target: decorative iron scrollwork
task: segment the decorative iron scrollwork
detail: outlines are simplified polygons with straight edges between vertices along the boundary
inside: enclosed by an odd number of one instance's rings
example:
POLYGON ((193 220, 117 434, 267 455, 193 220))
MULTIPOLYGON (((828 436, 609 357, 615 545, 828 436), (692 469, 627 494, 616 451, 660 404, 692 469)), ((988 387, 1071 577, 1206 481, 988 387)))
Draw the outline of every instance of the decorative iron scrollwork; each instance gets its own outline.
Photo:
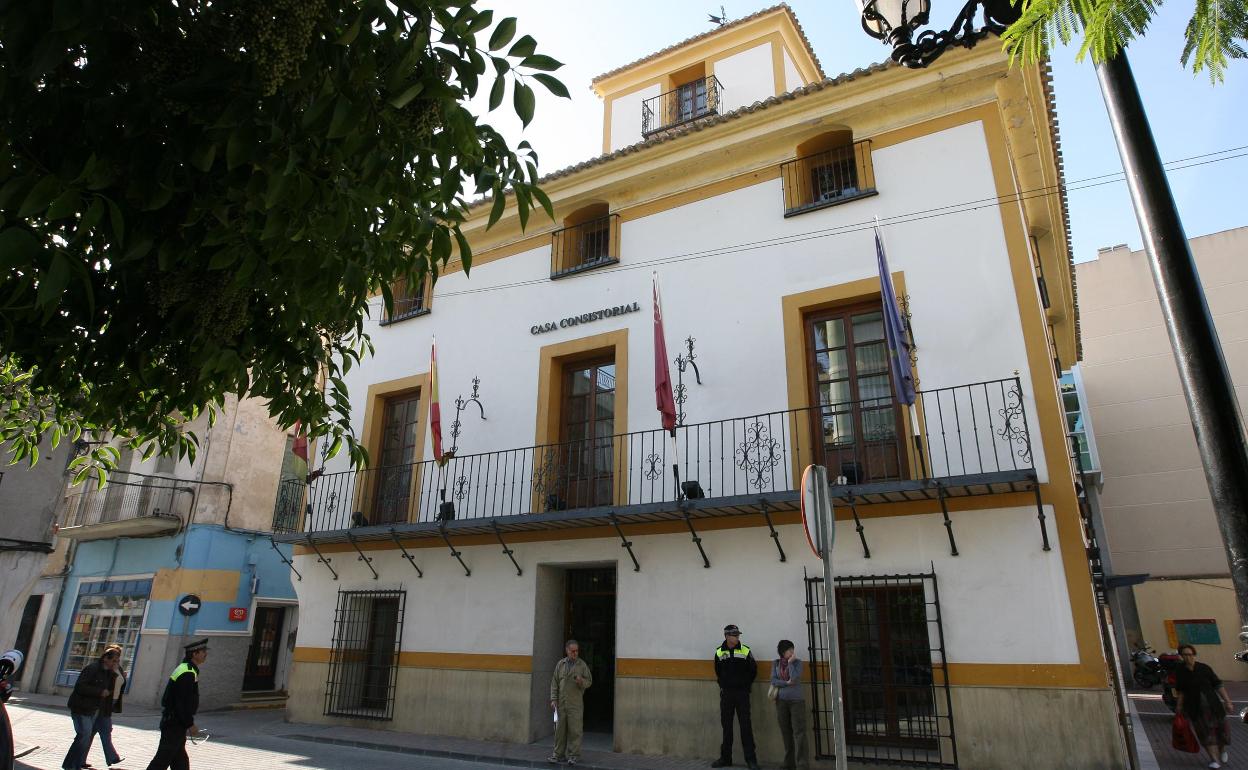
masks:
POLYGON ((998 432, 999 436, 1009 442, 1017 444, 1021 447, 1014 452, 1025 463, 1031 464, 1032 460, 1032 453, 1023 406, 1021 386, 1016 379, 1006 393, 1005 406, 998 411, 1004 422, 1003 426, 998 432))
POLYGON ((468 483, 466 476, 461 475, 456 480, 454 484, 454 496, 456 500, 463 500, 466 495, 466 490, 468 483))
POLYGON ((646 480, 653 481, 657 479, 663 475, 663 470, 661 466, 662 458, 658 453, 652 453, 645 457, 643 461, 645 465, 643 473, 646 480))
POLYGON ((780 462, 780 443, 772 437, 770 428, 763 423, 757 421, 746 427, 746 439, 739 444, 736 450, 737 468, 747 471, 747 485, 752 485, 761 489, 771 483, 773 471, 780 462))
POLYGON ((543 503, 548 497, 557 495, 560 480, 559 455, 558 448, 554 446, 549 446, 541 450, 540 463, 535 456, 535 462, 532 489, 533 510, 541 510, 543 503))
POLYGON ((689 366, 693 367, 697 384, 702 385, 700 371, 696 362, 697 356, 694 351, 695 338, 691 336, 685 339, 687 354, 681 354, 674 359, 677 369, 677 384, 674 389, 673 394, 674 401, 677 408, 677 415, 676 426, 685 426, 687 415, 684 409, 684 405, 688 397, 688 389, 683 383, 683 375, 689 366))

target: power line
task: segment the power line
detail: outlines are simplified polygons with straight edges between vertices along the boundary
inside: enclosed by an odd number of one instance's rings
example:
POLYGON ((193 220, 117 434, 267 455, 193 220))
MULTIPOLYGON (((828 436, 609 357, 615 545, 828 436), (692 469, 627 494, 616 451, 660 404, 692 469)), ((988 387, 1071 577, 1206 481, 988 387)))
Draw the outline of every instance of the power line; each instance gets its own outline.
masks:
MULTIPOLYGON (((868 231, 876 225, 875 220, 871 220, 812 231, 666 256, 595 270, 593 276, 604 276, 621 272, 650 268, 662 264, 672 264, 749 251, 868 231)), ((1006 204, 1059 194, 1060 185, 1047 185, 1010 194, 942 206, 880 218, 879 225, 885 227, 909 224, 945 216, 971 212, 1006 204)), ((1163 164, 1172 172, 1240 158, 1248 157, 1248 144, 1173 160, 1163 164)), ((439 293, 437 297, 452 297, 549 283, 548 276, 490 286, 477 287, 439 293)), ((1080 191, 1125 181, 1125 174, 1120 171, 1080 179, 1065 184, 1066 191, 1080 191)))

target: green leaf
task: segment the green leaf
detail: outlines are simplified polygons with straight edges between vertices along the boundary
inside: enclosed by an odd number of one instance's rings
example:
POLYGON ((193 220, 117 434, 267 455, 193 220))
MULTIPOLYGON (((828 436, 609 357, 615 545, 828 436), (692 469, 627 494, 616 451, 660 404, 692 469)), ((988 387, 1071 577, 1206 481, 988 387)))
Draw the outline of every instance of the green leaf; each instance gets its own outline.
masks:
POLYGON ((335 42, 336 45, 347 46, 351 45, 355 40, 359 34, 365 17, 365 13, 361 12, 350 26, 335 42))
POLYGON ((72 275, 72 261, 63 251, 57 250, 52 253, 52 260, 50 268, 41 278, 39 282, 39 288, 36 300, 36 306, 45 307, 59 300, 72 275))
POLYGON ((546 71, 553 71, 563 67, 562 63, 548 56, 540 54, 534 54, 523 59, 520 65, 528 68, 546 71))
POLYGON ((525 127, 532 121, 535 107, 535 96, 530 86, 517 82, 514 87, 513 101, 516 112, 525 127))
POLYGON ((533 73, 532 77, 545 86, 550 93, 563 98, 570 98, 570 93, 564 84, 553 76, 541 73, 533 73))
POLYGON ((424 90, 424 83, 415 83, 407 88, 397 96, 389 100, 389 104, 396 109, 402 109, 424 90))
POLYGON ((43 249, 36 237, 27 229, 20 227, 8 227, 0 231, 0 264, 11 269, 19 265, 29 264, 35 261, 38 255, 43 249))
POLYGON ((506 17, 500 21, 491 35, 488 45, 490 51, 495 51, 499 50, 505 46, 511 41, 515 34, 517 25, 517 20, 513 17, 506 17))
POLYGON ((67 189, 52 202, 47 209, 46 218, 50 220, 60 219, 72 216, 77 213, 80 202, 80 195, 78 191, 74 189, 67 189))
POLYGON ((209 142, 204 142, 192 152, 190 159, 192 166, 198 170, 206 173, 211 169, 215 156, 217 147, 215 143, 209 142))
POLYGON ((496 77, 490 92, 488 111, 492 111, 500 106, 505 95, 505 89, 506 83, 505 79, 501 77, 496 77))
POLYGON ((493 194, 493 199, 490 214, 487 223, 487 230, 493 226, 501 217, 505 208, 505 197, 502 188, 496 188, 493 194))
POLYGON ((474 34, 488 27, 493 21, 493 10, 485 10, 476 14, 476 15, 467 27, 469 33, 474 34))
POLYGON ((124 242, 125 232, 125 225, 124 218, 120 209, 111 199, 106 199, 109 210, 110 225, 116 245, 120 245, 124 242))
POLYGON ((240 126, 233 131, 228 139, 226 151, 227 168, 232 170, 248 160, 252 149, 250 133, 244 128, 240 126))
POLYGON ((26 218, 43 212, 56 197, 60 191, 60 180, 54 175, 46 175, 29 191, 17 213, 18 218, 26 218))
POLYGON ((547 195, 540 188, 533 186, 528 189, 537 200, 550 219, 554 222, 555 218, 552 204, 547 195))
POLYGON ((513 45, 508 52, 508 56, 521 58, 532 56, 535 52, 537 43, 531 36, 525 35, 513 45))

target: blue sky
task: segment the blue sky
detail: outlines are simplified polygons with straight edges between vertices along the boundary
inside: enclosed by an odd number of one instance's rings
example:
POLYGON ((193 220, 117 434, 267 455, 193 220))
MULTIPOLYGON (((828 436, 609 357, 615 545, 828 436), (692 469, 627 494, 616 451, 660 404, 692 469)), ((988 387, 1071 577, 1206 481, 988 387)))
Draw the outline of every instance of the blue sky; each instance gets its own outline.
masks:
MULTIPOLYGON (((1164 162, 1215 154, 1189 162, 1197 165, 1170 171, 1170 181, 1189 238, 1248 224, 1248 205, 1243 183, 1248 167, 1248 60, 1233 61, 1224 83, 1213 87, 1205 73, 1194 75, 1179 65, 1183 31, 1193 3, 1162 4, 1147 37, 1132 44, 1130 58, 1164 162)), ((592 0, 574 3, 551 0, 484 0, 497 14, 518 16, 520 34, 532 34, 540 49, 567 64, 558 74, 572 93, 572 101, 552 98, 540 88, 535 122, 521 134, 518 120, 490 120, 515 141, 527 138, 539 152, 543 174, 600 154, 602 103, 588 88, 591 78, 710 28, 706 14, 719 12, 720 2, 637 0, 627 3, 592 0)), ((1122 243, 1140 249, 1140 236, 1124 183, 1094 184, 1121 169, 1091 60, 1076 64, 1074 47, 1053 53, 1055 89, 1071 209, 1071 225, 1076 261, 1094 258, 1097 248, 1122 243)), ((863 33, 853 0, 794 0, 790 3, 829 76, 887 59, 888 48, 863 33)), ((722 4, 730 18, 740 18, 771 4, 766 1, 728 0, 722 4)), ((936 0, 931 8, 934 22, 947 24, 961 6, 936 0)))

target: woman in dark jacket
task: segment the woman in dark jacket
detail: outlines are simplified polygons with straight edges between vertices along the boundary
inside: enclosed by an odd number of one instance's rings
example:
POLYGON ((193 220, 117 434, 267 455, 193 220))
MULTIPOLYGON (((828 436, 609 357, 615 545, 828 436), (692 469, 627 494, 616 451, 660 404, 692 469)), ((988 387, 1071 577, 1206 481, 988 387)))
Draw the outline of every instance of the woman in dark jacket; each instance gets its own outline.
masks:
POLYGON ((1205 748, 1210 758, 1209 768, 1219 768, 1228 761, 1229 735, 1226 722, 1226 715, 1234 710, 1232 702, 1222 682, 1209 666, 1196 661, 1196 650, 1192 645, 1184 644, 1177 649, 1183 663, 1175 669, 1176 711, 1188 719, 1199 741, 1205 748))
MULTIPOLYGON (((106 761, 109 766, 118 765, 125 760, 117 751, 112 741, 112 714, 122 712, 122 696, 126 680, 124 672, 120 665, 121 646, 111 643, 105 649, 104 657, 115 656, 117 661, 114 670, 114 681, 112 695, 101 703, 99 711, 94 722, 93 736, 98 734, 106 761)), ((83 755, 85 761, 89 753, 91 740, 89 737, 87 748, 83 755)), ((91 766, 84 761, 84 767, 91 766)))
POLYGON ((87 665, 80 674, 68 701, 68 705, 75 730, 75 738, 62 763, 63 770, 81 770, 86 764, 86 757, 93 734, 95 719, 104 702, 112 698, 116 674, 115 669, 119 660, 119 651, 106 651, 100 659, 87 665))
POLYGON ((806 735, 807 730, 806 707, 802 679, 803 663, 796 657, 794 643, 786 639, 779 642, 777 650, 779 657, 773 661, 770 684, 778 690, 775 701, 778 721, 785 751, 783 766, 786 770, 807 770, 809 763, 806 735))

